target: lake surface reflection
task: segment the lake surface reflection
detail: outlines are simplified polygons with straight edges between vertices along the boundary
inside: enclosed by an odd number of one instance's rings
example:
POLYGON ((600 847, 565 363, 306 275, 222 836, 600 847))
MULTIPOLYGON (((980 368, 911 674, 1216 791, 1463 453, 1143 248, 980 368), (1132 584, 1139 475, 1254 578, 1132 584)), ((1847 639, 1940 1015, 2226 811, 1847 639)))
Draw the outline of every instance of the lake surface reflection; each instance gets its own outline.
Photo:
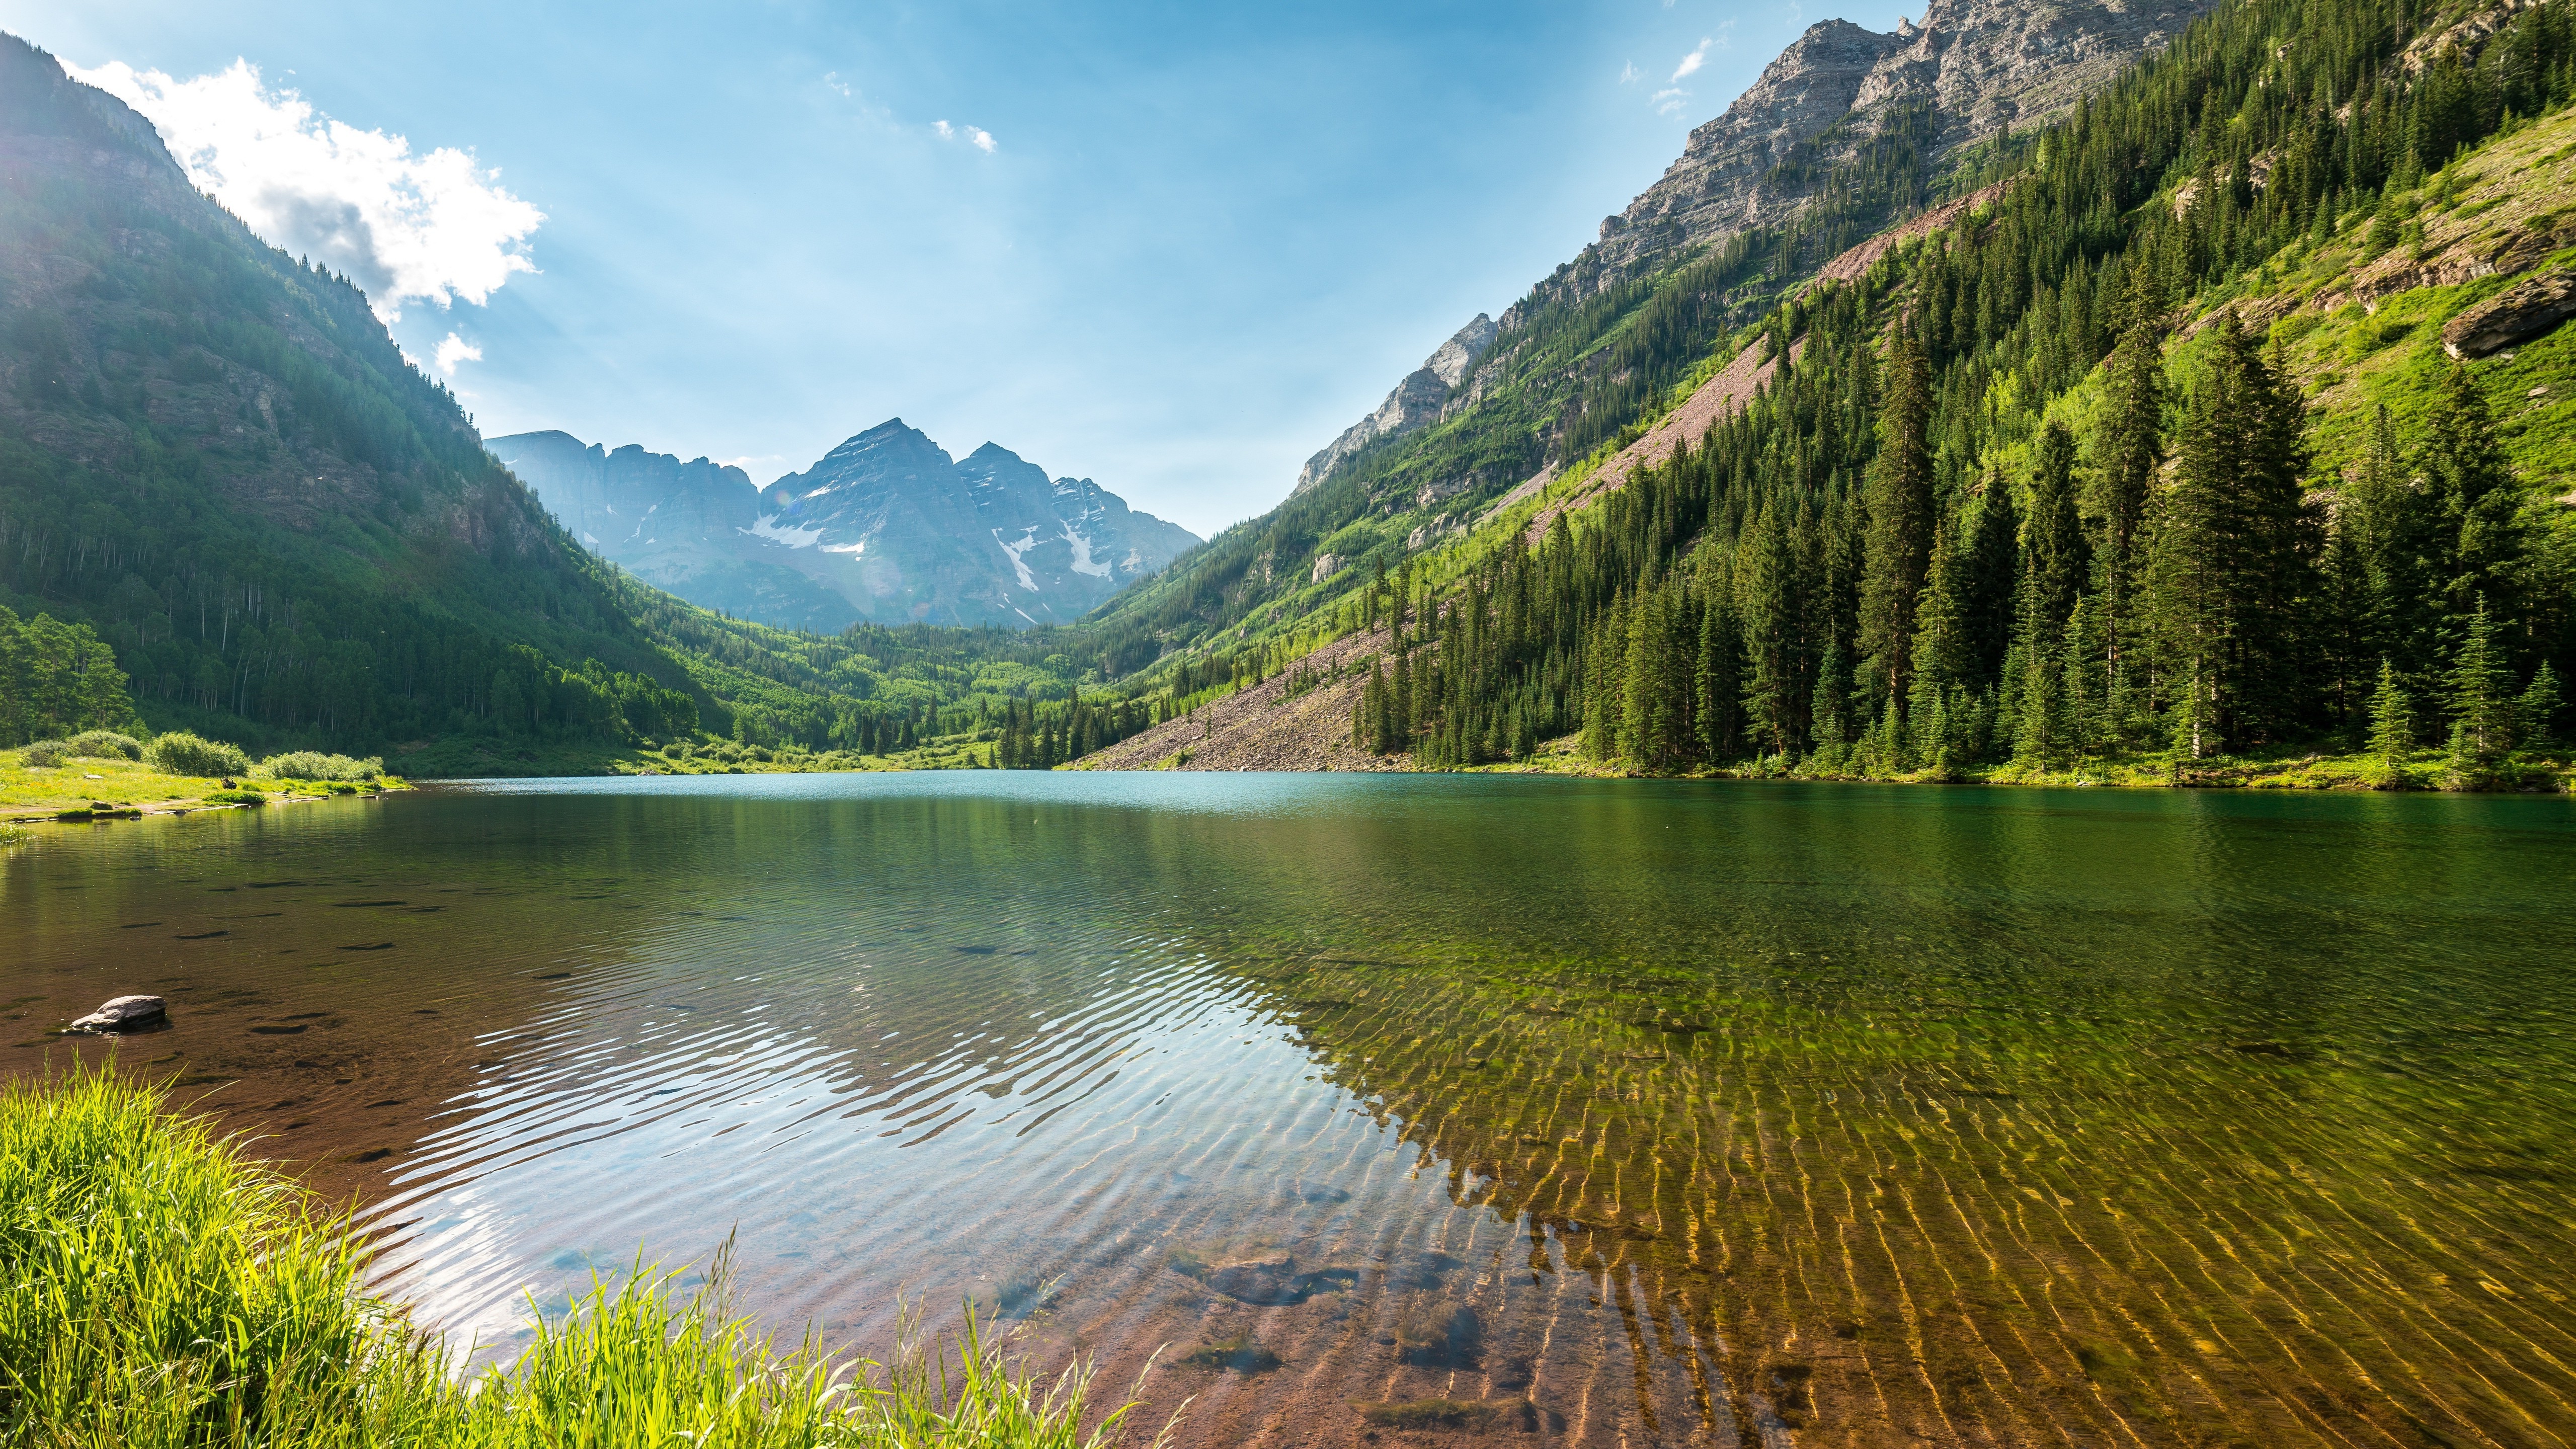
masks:
POLYGON ((122 990, 170 995, 174 1029, 120 1044, 337 1193, 363 1194, 392 1282, 451 1330, 506 1353, 528 1304, 642 1261, 700 1265, 731 1234, 743 1309, 882 1350, 901 1295, 947 1313, 969 1294, 1022 1323, 1042 1354, 1093 1353, 1120 1386, 1163 1344, 1152 1420, 1193 1394, 1184 1442, 1295 1445, 1473 1437, 1595 1444, 2563 1444, 2575 1439, 2576 929, 2566 905, 2576 843, 2566 801, 1710 785, 1456 777, 969 774, 530 782, 84 829, 0 857, 0 939, 15 1039, 0 1070, 59 1069, 77 1047, 43 1032, 122 990))

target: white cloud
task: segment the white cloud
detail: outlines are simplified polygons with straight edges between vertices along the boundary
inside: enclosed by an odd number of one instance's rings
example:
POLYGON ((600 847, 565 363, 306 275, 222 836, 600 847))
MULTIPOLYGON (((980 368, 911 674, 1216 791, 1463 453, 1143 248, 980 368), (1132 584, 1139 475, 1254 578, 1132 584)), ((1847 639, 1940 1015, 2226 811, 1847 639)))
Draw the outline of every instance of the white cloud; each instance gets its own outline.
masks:
POLYGON ((995 153, 998 144, 990 132, 971 125, 953 126, 948 120, 934 120, 932 127, 934 134, 944 140, 963 140, 987 154, 995 153))
POLYGON ((1642 74, 1631 60, 1624 66, 1619 78, 1619 83, 1623 85, 1632 84, 1641 78, 1642 74))
POLYGON ((1702 68, 1708 52, 1714 43, 1713 39, 1704 37, 1695 49, 1683 57, 1670 79, 1674 84, 1702 68))
POLYGON ((828 72, 824 78, 825 86, 846 98, 852 97, 854 93, 852 87, 838 77, 837 72, 828 72))
POLYGON ((1678 116, 1684 111, 1688 92, 1680 87, 1657 91, 1651 98, 1658 113, 1668 116, 1678 116))
POLYGON ((467 361, 479 362, 483 360, 483 353, 479 346, 466 342, 455 332, 451 331, 437 346, 434 353, 434 361, 443 373, 454 376, 459 363, 467 361))
POLYGON ((190 177, 267 241, 347 275, 367 292, 379 316, 394 321, 407 301, 483 303, 515 273, 536 271, 523 246, 545 217, 537 208, 511 194, 467 151, 446 147, 416 155, 404 137, 356 128, 320 115, 293 90, 269 88, 245 59, 218 73, 180 81, 158 70, 138 72, 120 61, 71 74, 116 95, 152 121, 190 177))

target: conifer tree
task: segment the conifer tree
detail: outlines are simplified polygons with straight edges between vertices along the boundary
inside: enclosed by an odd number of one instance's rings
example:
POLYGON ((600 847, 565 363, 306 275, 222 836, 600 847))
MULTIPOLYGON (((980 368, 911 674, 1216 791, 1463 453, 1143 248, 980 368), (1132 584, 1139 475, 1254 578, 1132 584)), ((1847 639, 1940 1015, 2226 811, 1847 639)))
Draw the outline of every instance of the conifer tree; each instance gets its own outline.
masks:
POLYGON ((1932 554, 1918 604, 1910 685, 1907 703, 1913 757, 1924 765, 1945 771, 1955 766, 1957 746, 1952 694, 1961 688, 1970 664, 1966 627, 1965 570, 1954 542, 1955 527, 1936 524, 1932 554))
POLYGON ((2516 513, 2517 498, 2486 401, 2466 367, 2454 365, 2449 372, 2431 420, 2422 461, 2440 521, 2445 549, 2436 584, 2448 627, 2456 636, 2473 612, 2492 604, 2505 619, 2515 618, 2520 566, 2524 549, 2516 513))
POLYGON ((2400 781, 2403 762, 2414 745, 2411 701, 2390 661, 2382 660, 2370 711, 2369 750, 2379 764, 2382 787, 2391 789, 2400 781))
POLYGON ((1793 562, 1781 505, 1766 505, 1744 541, 1735 572, 1739 613, 1747 643, 1742 687, 1745 724, 1758 750, 1784 756, 1795 748, 1795 669, 1792 633, 1796 604, 1792 576, 1793 562))
POLYGON ((2538 667, 2531 682, 2517 702, 2514 711, 2515 727, 2524 739, 2536 742, 2557 739, 2556 721, 2562 702, 2561 690, 2557 674, 2550 663, 2543 661, 2538 667))
POLYGON ((2049 650, 2025 646, 2014 651, 2022 670, 2013 720, 2013 754, 2015 762, 2029 769, 2052 769, 2062 751, 2063 714, 2059 670, 2049 650))
POLYGON ((1989 477, 1976 504, 1972 531, 1962 552, 1967 578, 1965 590, 1967 677, 1978 682, 1996 680, 2017 630, 2020 521, 2009 482, 1999 470, 1989 477))
POLYGON ((2160 499, 2147 591, 2162 676, 2174 700, 2173 737, 2177 748, 2196 758, 2239 744, 2281 737, 2295 726, 2302 692, 2304 614, 2314 597, 2315 517, 2303 500, 2304 418, 2295 383, 2268 365, 2230 312, 2219 319, 2209 373, 2194 391, 2177 452, 2174 484, 2160 499))
POLYGON ((1931 404, 1924 346, 1913 325, 1901 322, 1890 342, 1880 448, 1869 475, 1865 564, 1860 593, 1858 640, 1864 686, 1872 697, 1896 703, 1907 693, 1917 604, 1928 567, 1934 529, 1933 470, 1929 436, 1931 404))
POLYGON ((2464 747, 2469 761, 2482 766, 2502 756, 2510 747, 2512 702, 2494 620, 2482 598, 2467 621, 2447 680, 2450 708, 2455 734, 2455 752, 2464 747))
POLYGON ((2032 475, 2030 512, 2022 532, 2022 572, 2030 582, 2033 610, 2029 625, 2053 640, 2058 636, 2089 573, 2089 550, 2078 513, 2076 477, 2077 447, 2074 435, 2060 419, 2048 420, 2038 441, 2036 466, 2032 475))
POLYGON ((2144 633, 2138 597, 2146 561, 2148 516, 2156 478, 2165 456, 2163 429, 2163 366, 2154 318, 2142 316, 2129 325, 2110 361, 2110 396, 2095 443, 2096 465, 2091 510, 2100 520, 2100 531, 2092 551, 2094 591, 2101 600, 2105 644, 2104 673, 2114 728, 2124 727, 2128 717, 2143 707, 2143 682, 2129 666, 2144 633))
POLYGON ((1694 722, 1701 757, 1714 763, 1733 759, 1738 749, 1737 711, 1739 707, 1742 643, 1737 629, 1731 577, 1713 562, 1705 576, 1696 663, 1694 722))

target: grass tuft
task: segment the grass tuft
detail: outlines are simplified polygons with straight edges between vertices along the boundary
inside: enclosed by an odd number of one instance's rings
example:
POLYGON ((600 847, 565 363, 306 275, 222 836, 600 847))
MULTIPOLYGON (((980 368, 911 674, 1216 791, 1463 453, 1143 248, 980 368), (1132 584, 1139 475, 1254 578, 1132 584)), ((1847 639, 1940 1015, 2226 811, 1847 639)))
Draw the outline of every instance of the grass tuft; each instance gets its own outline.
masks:
POLYGON ((725 1309, 725 1254, 697 1294, 680 1298, 667 1275, 643 1271, 536 1317, 533 1340, 516 1361, 459 1384, 444 1344, 415 1326, 399 1306, 363 1291, 366 1254, 342 1218, 320 1214, 304 1192, 198 1122, 171 1115, 158 1088, 82 1067, 59 1081, 0 1085, 0 1442, 63 1449, 322 1449, 383 1445, 500 1449, 689 1444, 694 1449, 953 1449, 1102 1449, 1123 1439, 1135 1396, 1082 1429, 1094 1386, 1086 1363, 1044 1380, 970 1311, 956 1339, 925 1337, 918 1313, 906 1313, 893 1362, 847 1361, 825 1352, 812 1336, 785 1352, 725 1309))

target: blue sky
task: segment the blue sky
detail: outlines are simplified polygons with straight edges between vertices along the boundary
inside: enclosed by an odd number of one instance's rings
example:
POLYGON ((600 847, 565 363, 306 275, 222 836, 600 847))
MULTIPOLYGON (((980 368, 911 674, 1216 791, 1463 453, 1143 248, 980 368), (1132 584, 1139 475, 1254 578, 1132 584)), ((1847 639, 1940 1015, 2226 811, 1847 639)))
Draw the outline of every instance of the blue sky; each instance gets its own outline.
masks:
POLYGON ((989 439, 1205 534, 1276 503, 1303 462, 1478 310, 1496 313, 1577 251, 1806 25, 1835 13, 1882 31, 1920 5, 1833 10, 1712 0, 1386 5, 732 5, 37 3, 0 0, 0 24, 88 71, 117 64, 181 87, 246 61, 259 74, 188 90, 226 176, 293 169, 298 186, 368 190, 395 164, 398 219, 367 232, 373 271, 411 288, 392 327, 411 354, 448 374, 487 435, 555 426, 594 441, 740 462, 758 484, 807 465, 844 437, 897 414, 961 455, 989 439), (278 140, 236 112, 301 100, 305 133, 338 122, 328 164, 248 155, 278 140))

